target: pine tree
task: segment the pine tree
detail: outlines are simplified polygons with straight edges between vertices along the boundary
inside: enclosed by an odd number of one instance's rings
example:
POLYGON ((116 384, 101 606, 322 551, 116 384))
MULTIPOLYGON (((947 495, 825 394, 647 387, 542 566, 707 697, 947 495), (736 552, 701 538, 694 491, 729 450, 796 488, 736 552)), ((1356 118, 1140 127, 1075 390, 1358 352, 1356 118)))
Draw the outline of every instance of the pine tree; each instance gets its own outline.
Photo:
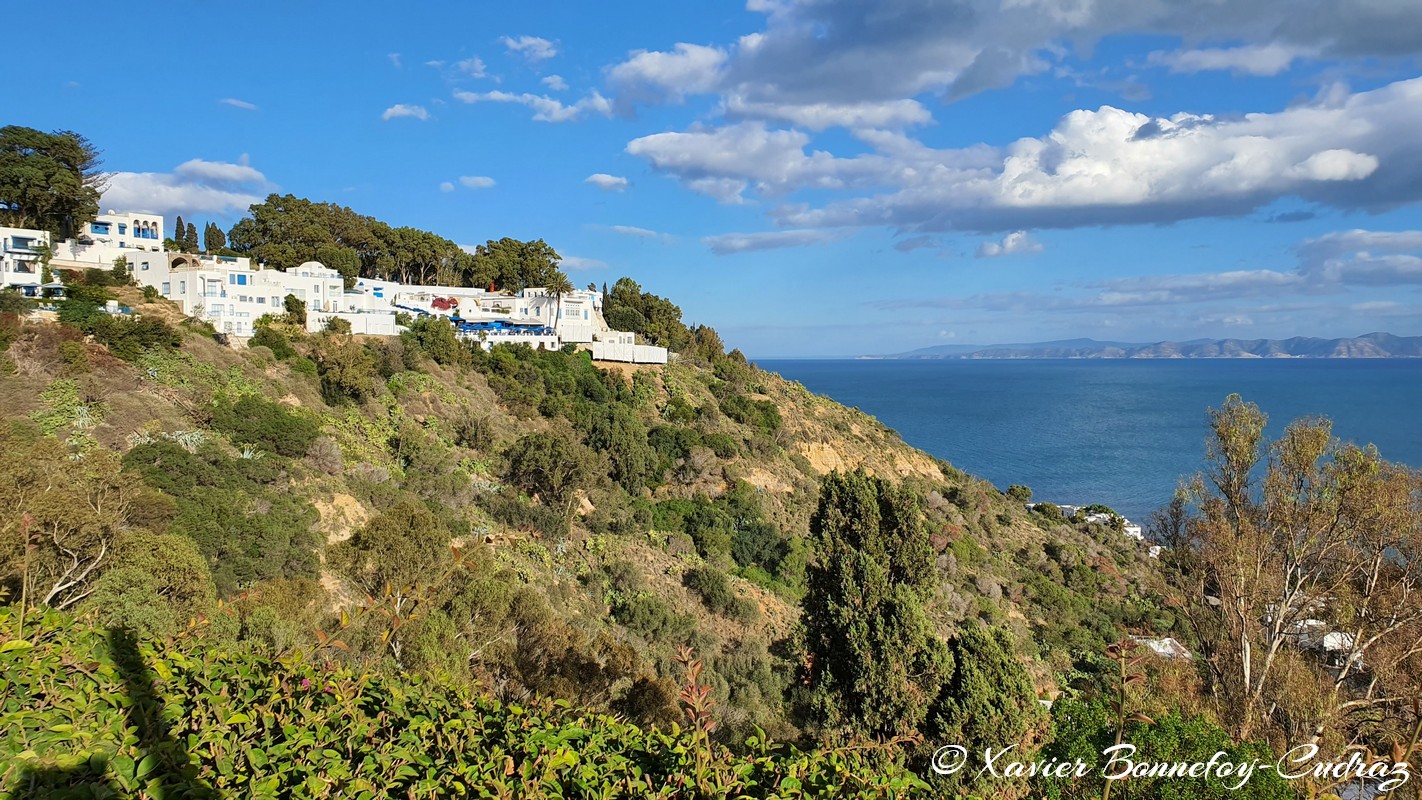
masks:
POLYGON ((925 602, 933 584, 931 550, 913 498, 904 490, 858 470, 847 474, 835 472, 824 479, 817 509, 809 524, 816 551, 816 563, 807 570, 807 591, 802 603, 802 632, 806 655, 801 681, 808 687, 802 710, 809 722, 833 738, 893 736, 918 732, 945 680, 952 674, 952 656, 925 614, 925 602))
POLYGON ((186 230, 183 243, 185 251, 190 252, 197 252, 199 248, 199 240, 195 224, 190 222, 186 226, 186 230))

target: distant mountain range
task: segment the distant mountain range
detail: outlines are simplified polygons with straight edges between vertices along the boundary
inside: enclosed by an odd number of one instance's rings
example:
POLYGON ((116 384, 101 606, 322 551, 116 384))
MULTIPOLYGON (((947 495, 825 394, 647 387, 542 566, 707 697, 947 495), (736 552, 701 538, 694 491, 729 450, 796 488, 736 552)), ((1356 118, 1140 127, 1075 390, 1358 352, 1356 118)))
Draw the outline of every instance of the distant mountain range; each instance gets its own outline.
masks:
POLYGON ((940 345, 877 358, 900 359, 1043 359, 1192 358, 1422 358, 1422 336, 1403 337, 1381 332, 1349 338, 1332 338, 1296 337, 1285 339, 1202 339, 1180 342, 1133 343, 1076 339, 1031 343, 983 345, 940 345))

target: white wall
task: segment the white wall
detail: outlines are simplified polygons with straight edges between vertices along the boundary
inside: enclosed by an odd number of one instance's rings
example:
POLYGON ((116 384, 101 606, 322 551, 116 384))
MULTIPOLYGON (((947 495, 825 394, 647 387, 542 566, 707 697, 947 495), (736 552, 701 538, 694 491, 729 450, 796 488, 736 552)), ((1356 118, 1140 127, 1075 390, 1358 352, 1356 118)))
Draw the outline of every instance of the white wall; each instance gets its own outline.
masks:
POLYGON ((42 269, 38 261, 38 256, 31 247, 36 244, 43 245, 50 241, 49 232, 40 230, 6 227, 0 227, 0 286, 37 287, 41 284, 42 269))

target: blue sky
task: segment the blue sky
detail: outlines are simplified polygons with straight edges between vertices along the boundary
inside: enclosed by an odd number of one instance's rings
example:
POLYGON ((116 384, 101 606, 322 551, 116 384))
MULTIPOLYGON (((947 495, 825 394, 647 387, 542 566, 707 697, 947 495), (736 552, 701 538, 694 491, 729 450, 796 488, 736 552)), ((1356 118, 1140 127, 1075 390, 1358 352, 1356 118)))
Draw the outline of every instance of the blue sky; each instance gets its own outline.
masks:
POLYGON ((112 178, 104 206, 230 224, 270 191, 340 203, 395 224, 424 227, 468 246, 504 236, 547 239, 579 286, 628 276, 681 304, 688 321, 709 324, 752 357, 890 353, 934 344, 1033 341, 1082 336, 1118 340, 1422 334, 1422 4, 1412 0, 951 0, 752 0, 736 3, 277 3, 69 4, 60 31, 42 4, 10 9, 8 29, 49 33, 8 37, 7 75, 0 89, 9 124, 80 131, 102 148, 112 178))

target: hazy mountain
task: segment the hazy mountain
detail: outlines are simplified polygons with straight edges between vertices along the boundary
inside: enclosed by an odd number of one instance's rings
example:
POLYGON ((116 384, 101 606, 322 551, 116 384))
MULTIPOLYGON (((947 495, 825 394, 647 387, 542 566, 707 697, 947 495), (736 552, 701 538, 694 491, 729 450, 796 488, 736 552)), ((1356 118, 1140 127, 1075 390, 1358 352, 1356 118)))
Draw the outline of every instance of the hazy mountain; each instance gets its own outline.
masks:
POLYGON ((1293 337, 1286 339, 1199 339, 1183 342, 1130 343, 1075 339, 1035 343, 983 345, 940 345, 882 357, 897 359, 944 359, 1139 358, 1405 358, 1422 357, 1422 336, 1404 337, 1378 332, 1350 338, 1293 337))

